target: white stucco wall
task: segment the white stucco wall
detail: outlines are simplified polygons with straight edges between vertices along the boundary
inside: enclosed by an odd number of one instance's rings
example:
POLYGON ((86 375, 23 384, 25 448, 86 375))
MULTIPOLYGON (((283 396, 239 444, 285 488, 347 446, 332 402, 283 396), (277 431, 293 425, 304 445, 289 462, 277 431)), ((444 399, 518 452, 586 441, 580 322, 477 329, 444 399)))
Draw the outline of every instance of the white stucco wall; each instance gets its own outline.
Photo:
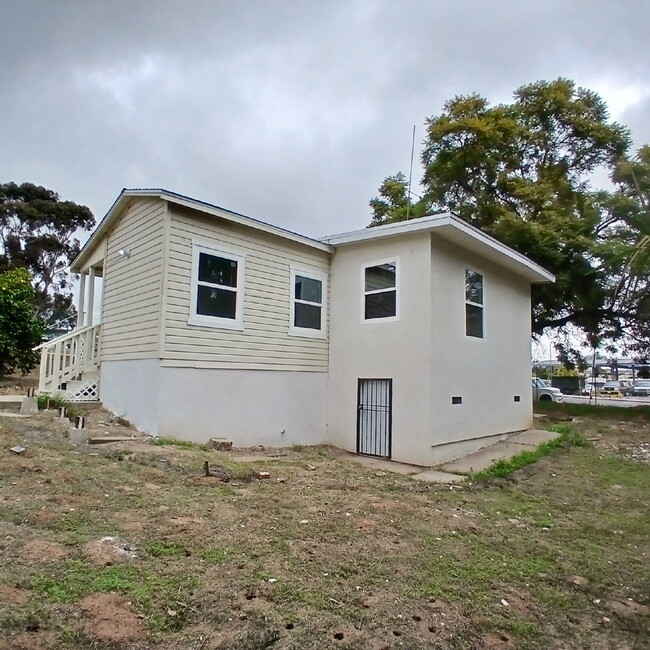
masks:
POLYGON ((444 444, 528 428, 532 423, 532 402, 530 384, 530 286, 528 282, 501 268, 458 248, 434 235, 432 239, 432 309, 431 332, 433 351, 433 362, 431 368, 431 396, 432 420, 430 462, 435 464, 465 451, 465 447, 444 444), (484 308, 484 338, 467 337, 465 330, 464 273, 466 267, 483 274, 484 308), (452 405, 452 396, 462 396, 462 404, 452 405), (520 395, 521 402, 514 402, 514 395, 520 395))
POLYGON ((139 430, 154 435, 158 433, 159 417, 160 361, 156 359, 141 359, 137 360, 102 361, 100 368, 100 400, 104 407, 116 414, 126 418, 139 430))
POLYGON ((338 248, 331 266, 331 324, 328 440, 333 444, 356 452, 357 404, 357 383, 359 378, 392 378, 393 384, 392 459, 420 465, 435 464, 482 446, 481 438, 528 428, 533 420, 530 387, 530 286, 527 281, 436 236, 395 238, 378 242, 355 244, 338 248), (363 322, 361 317, 362 283, 361 267, 364 263, 399 257, 399 318, 394 321, 363 322), (484 339, 465 336, 465 270, 468 266, 484 275, 484 339), (462 405, 452 405, 453 396, 462 397, 462 405), (514 395, 520 395, 521 402, 514 402, 514 395))
POLYGON ((294 444, 318 444, 326 441, 326 423, 327 373, 287 371, 268 371, 161 367, 159 422, 159 435, 202 443, 215 436, 232 440, 235 446, 286 446, 294 444))
POLYGON ((328 439, 332 444, 356 452, 357 402, 358 378, 393 378, 392 459, 426 465, 430 448, 431 340, 430 334, 431 302, 430 238, 415 235, 339 247, 333 259, 330 274, 331 297, 330 330, 330 363, 328 439), (362 321, 363 288, 362 268, 365 263, 398 258, 398 287, 399 317, 395 320, 362 321))

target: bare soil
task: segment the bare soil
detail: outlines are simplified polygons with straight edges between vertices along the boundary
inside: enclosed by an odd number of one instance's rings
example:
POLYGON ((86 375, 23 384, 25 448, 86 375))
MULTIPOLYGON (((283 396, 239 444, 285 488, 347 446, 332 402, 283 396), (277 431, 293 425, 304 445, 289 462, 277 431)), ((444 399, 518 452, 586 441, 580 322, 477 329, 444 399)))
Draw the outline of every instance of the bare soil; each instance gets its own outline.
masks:
MULTIPOLYGON (((451 487, 423 484, 404 476, 360 466, 334 448, 250 449, 219 453, 193 446, 158 445, 106 411, 92 410, 86 416, 92 435, 125 436, 129 442, 73 447, 66 441, 67 426, 52 411, 29 419, 0 418, 0 648, 125 650, 172 649, 254 650, 259 648, 298 649, 510 649, 639 648, 650 646, 650 465, 643 451, 650 442, 650 428, 645 420, 618 422, 589 417, 567 424, 590 440, 588 446, 562 449, 506 479, 451 487), (203 476, 203 461, 228 469, 230 482, 203 476), (18 457, 7 450, 16 443, 28 449, 18 457), (256 471, 269 471, 270 479, 256 480, 256 471)), ((568 425, 548 417, 546 426, 568 425)))

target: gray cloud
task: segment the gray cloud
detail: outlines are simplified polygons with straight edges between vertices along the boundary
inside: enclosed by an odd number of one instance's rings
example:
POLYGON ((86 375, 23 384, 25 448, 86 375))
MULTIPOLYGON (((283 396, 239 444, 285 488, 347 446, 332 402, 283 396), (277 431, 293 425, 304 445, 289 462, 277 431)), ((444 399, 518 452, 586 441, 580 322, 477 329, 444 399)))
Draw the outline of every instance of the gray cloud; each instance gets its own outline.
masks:
POLYGON ((0 0, 1 118, 5 126, 0 164, 3 180, 38 182, 58 191, 63 197, 87 204, 101 217, 123 186, 162 186, 312 235, 362 227, 370 220, 368 202, 385 176, 408 166, 412 125, 418 124, 418 140, 422 140, 424 118, 440 111, 446 98, 476 91, 496 102, 509 100, 515 87, 531 81, 566 76, 598 91, 633 129, 638 145, 650 139, 648 124, 650 49, 645 31, 650 21, 650 6, 646 1, 546 0, 487 2, 456 0, 390 2, 386 0, 237 2, 209 0, 80 0, 76 1, 0 0))

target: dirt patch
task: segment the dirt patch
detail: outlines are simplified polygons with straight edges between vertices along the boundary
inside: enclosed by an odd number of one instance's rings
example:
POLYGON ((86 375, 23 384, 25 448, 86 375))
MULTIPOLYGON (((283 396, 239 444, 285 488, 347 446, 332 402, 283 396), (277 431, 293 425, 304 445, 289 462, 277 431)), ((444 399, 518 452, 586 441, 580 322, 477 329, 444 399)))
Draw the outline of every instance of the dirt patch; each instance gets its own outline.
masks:
POLYGON ((45 564, 58 561, 68 556, 67 548, 62 544, 45 540, 36 539, 27 542, 21 549, 20 558, 26 560, 30 563, 37 564, 45 564))
POLYGON ((120 595, 108 593, 110 594, 91 594, 79 602, 79 606, 89 619, 84 626, 86 632, 98 640, 110 642, 121 642, 138 640, 144 636, 144 628, 143 619, 132 611, 129 603, 120 595))
POLYGON ((25 603, 30 598, 31 594, 29 591, 4 585, 0 585, 0 602, 5 602, 19 605, 25 603))
POLYGON ((107 566, 129 562, 137 557, 136 547, 128 542, 118 537, 104 537, 98 540, 94 540, 86 544, 83 550, 87 557, 93 562, 102 566, 107 566))
POLYGON ((54 635, 48 632, 35 632, 37 633, 24 632, 12 636, 8 646, 0 646, 3 650, 7 647, 7 650, 52 650, 54 635))
POLYGON ((514 650, 515 647, 511 638, 505 634, 487 634, 480 638, 479 643, 475 646, 476 650, 514 650))
POLYGON ((615 600, 607 601, 604 605, 613 612, 623 618, 632 618, 639 615, 649 616, 650 612, 650 607, 638 603, 631 600, 619 601, 615 600))

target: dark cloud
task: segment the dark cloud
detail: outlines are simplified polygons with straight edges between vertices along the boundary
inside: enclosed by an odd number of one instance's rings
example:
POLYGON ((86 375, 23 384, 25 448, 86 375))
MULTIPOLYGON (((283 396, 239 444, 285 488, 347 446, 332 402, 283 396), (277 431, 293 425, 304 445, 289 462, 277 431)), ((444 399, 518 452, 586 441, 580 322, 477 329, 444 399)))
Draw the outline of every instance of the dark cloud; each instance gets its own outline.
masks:
POLYGON ((439 112, 446 98, 476 91, 496 102, 509 100, 517 85, 564 75, 600 92, 624 123, 627 118, 639 144, 650 139, 648 124, 650 49, 645 31, 650 21, 650 3, 634 2, 536 0, 491 2, 452 0, 395 2, 386 0, 237 2, 212 0, 66 0, 0 1, 0 36, 3 142, 0 164, 3 179, 42 183, 102 214, 123 186, 162 186, 312 235, 364 226, 370 220, 367 202, 385 176, 408 166, 412 125, 417 123, 421 140, 424 117, 439 112))

